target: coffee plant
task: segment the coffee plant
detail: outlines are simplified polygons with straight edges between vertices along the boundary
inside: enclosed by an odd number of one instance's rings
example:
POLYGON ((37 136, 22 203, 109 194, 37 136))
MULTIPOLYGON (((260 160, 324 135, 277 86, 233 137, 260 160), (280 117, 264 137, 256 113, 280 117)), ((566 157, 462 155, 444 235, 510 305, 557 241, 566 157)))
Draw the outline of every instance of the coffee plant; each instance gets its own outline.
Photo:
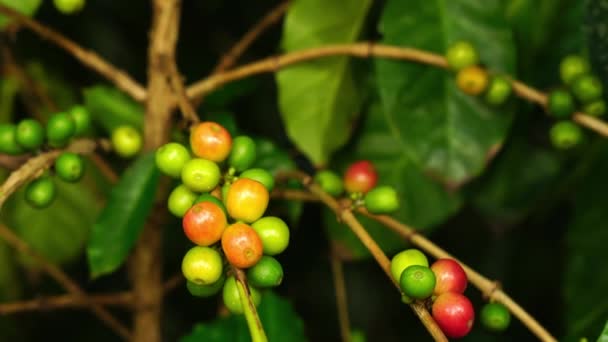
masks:
POLYGON ((70 341, 347 341, 515 341, 608 341, 607 255, 602 244, 608 242, 608 124, 605 120, 608 82, 608 0, 294 0, 282 3, 161 0, 139 1, 79 0, 0 0, 0 341, 30 341, 48 338, 70 341))

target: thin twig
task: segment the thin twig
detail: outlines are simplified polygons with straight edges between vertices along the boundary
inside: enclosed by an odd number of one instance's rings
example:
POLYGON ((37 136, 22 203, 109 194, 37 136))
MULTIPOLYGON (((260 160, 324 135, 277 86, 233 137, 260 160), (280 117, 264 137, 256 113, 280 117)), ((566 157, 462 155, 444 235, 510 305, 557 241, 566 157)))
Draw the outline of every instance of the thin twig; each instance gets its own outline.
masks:
POLYGON ((144 101, 146 97, 146 90, 124 71, 116 67, 102 58, 94 52, 85 49, 76 43, 50 28, 20 13, 5 5, 0 4, 0 12, 16 21, 22 26, 31 30, 42 38, 48 40, 66 51, 77 59, 83 64, 115 84, 119 88, 131 96, 138 101, 144 101))
POLYGON ((6 200, 20 187, 26 183, 41 176, 45 170, 49 168, 57 157, 64 151, 68 151, 81 154, 88 154, 93 152, 97 147, 108 148, 108 142, 104 140, 96 141, 88 139, 81 139, 73 142, 65 149, 57 149, 46 152, 29 159, 18 169, 12 172, 5 182, 0 187, 0 209, 6 200))
POLYGON ((190 100, 187 96, 182 77, 180 74, 176 64, 175 59, 173 59, 173 63, 171 63, 170 68, 170 74, 171 84, 179 107, 185 120, 186 120, 188 125, 192 125, 197 124, 200 120, 196 111, 193 105, 190 100))
MULTIPOLYGON (((227 83, 242 79, 254 75, 271 72, 276 72, 287 66, 316 59, 333 56, 349 56, 361 58, 375 57, 400 60, 405 60, 425 64, 441 68, 447 68, 447 62, 443 56, 429 52, 413 48, 375 44, 371 42, 361 42, 350 44, 329 45, 302 50, 260 60, 220 74, 210 76, 194 83, 187 88, 187 93, 190 98, 197 98, 207 94, 227 83)), ((539 104, 544 107, 546 103, 546 95, 539 91, 519 81, 513 80, 512 82, 514 93, 520 97, 539 104)), ((608 137, 608 124, 598 118, 578 112, 573 114, 573 121, 594 131, 605 137, 608 137)))
MULTIPOLYGON (((349 209, 341 206, 338 201, 324 191, 321 187, 314 183, 311 177, 299 171, 284 172, 280 177, 287 177, 297 179, 314 195, 337 215, 338 220, 348 226, 375 259, 385 273, 400 293, 401 291, 399 285, 393 277, 391 272, 390 261, 379 246, 373 239, 349 209)), ((422 303, 414 302, 409 305, 418 317, 435 341, 448 341, 446 337, 432 317, 430 315, 422 303)))
POLYGON ((343 342, 349 342, 351 339, 351 332, 348 308, 347 296, 342 262, 335 253, 332 252, 330 256, 330 262, 333 278, 336 299, 336 303, 339 323, 341 336, 343 342))
POLYGON ((99 304, 92 301, 90 299, 84 290, 62 270, 58 267, 50 262, 43 256, 33 249, 10 229, 6 226, 0 223, 0 238, 4 240, 9 245, 19 252, 29 256, 52 278, 56 281, 70 293, 80 298, 87 303, 92 312, 103 322, 125 340, 131 339, 131 332, 109 312, 99 304))
POLYGON ((245 273, 242 270, 235 267, 231 267, 234 274, 239 295, 244 314, 248 325, 252 342, 267 342, 268 340, 261 321, 257 312, 256 307, 251 297, 245 273))
POLYGON ((115 184, 118 181, 119 177, 118 175, 107 161, 98 153, 92 153, 89 157, 105 177, 109 180, 111 184, 115 184))
MULTIPOLYGON (((7 315, 26 312, 39 311, 47 311, 59 309, 79 308, 88 306, 90 304, 86 299, 77 295, 65 294, 49 297, 44 297, 23 301, 0 303, 0 315, 7 315)), ((105 306, 113 306, 130 308, 133 301, 133 294, 130 292, 119 292, 117 293, 88 295, 88 299, 90 302, 105 306)))

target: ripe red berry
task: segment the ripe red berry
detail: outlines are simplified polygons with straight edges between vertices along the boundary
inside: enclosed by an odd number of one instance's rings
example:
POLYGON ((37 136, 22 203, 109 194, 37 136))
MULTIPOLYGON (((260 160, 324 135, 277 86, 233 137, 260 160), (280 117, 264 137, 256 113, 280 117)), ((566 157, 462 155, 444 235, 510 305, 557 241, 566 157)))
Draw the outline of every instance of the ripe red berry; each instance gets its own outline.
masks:
POLYGON ((362 160, 351 164, 344 174, 344 186, 347 192, 352 193, 366 193, 376 185, 378 177, 377 172, 372 163, 366 160, 362 160))
POLYGON ((182 222, 185 235, 194 243, 201 246, 209 246, 219 241, 227 225, 227 218, 223 209, 215 203, 209 201, 205 201, 196 204, 189 209, 184 216, 182 222))
POLYGON ((464 270, 459 263, 452 259, 440 259, 431 265, 431 270, 435 273, 436 283, 434 294, 439 295, 449 292, 459 293, 463 293, 467 286, 467 278, 464 270))
POLYGON ((262 241, 254 229, 250 226, 242 222, 238 222, 227 227, 224 232, 221 239, 221 245, 227 260, 233 265, 240 268, 247 268, 254 265, 259 261, 263 254, 263 246, 262 241))
POLYGON ((458 293, 448 292, 437 297, 432 307, 432 315, 435 320, 445 335, 451 338, 460 338, 466 336, 472 328, 475 314, 473 306, 467 297, 458 293))
POLYGON ((191 129, 190 140, 190 144, 193 152, 196 156, 216 162, 220 162, 226 159, 232 147, 232 138, 229 132, 222 126, 214 122, 201 122, 191 129))

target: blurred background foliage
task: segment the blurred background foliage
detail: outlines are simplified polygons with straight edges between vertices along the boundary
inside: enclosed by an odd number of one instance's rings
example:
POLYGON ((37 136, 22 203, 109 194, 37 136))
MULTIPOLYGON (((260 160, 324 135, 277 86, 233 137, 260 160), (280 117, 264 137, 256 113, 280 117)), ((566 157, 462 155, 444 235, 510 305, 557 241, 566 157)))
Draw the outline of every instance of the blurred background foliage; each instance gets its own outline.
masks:
MULTIPOLYGON (((423 65, 383 60, 357 60, 334 57, 229 84, 209 95, 199 109, 202 118, 219 121, 233 132, 239 131, 259 137, 260 166, 275 169, 297 165, 310 171, 317 164, 341 171, 349 161, 366 158, 377 164, 381 182, 397 187, 403 206, 396 216, 428 233, 433 240, 490 278, 500 280, 507 292, 561 340, 597 339, 608 318, 608 272, 608 256, 603 248, 608 239, 607 142, 589 131, 585 144, 568 153, 552 149, 547 134, 552 121, 538 106, 518 100, 496 110, 457 91, 451 74, 423 65)), ((273 27, 245 53, 242 63, 278 53, 326 44, 372 40, 392 45, 413 46, 440 53, 452 42, 465 38, 478 46, 483 63, 492 71, 509 73, 544 91, 559 86, 558 63, 569 52, 587 55, 608 89, 608 0, 385 0, 294 0, 283 24, 273 27)), ((273 336, 314 341, 338 341, 339 334, 328 254, 334 243, 348 260, 345 267, 352 326, 365 332, 368 341, 430 340, 408 308, 402 304, 383 273, 351 234, 336 222, 334 215, 313 205, 279 203, 270 210, 292 221, 292 244, 280 259, 286 271, 284 284, 264 300, 260 311, 273 336)), ((54 105, 31 99, 19 80, 5 67, 0 82, 0 121, 6 122, 32 116, 45 120, 49 114, 83 102, 95 116, 96 132, 105 136, 116 124, 127 123, 142 127, 142 108, 60 50, 22 29, 16 39, 5 33, 1 42, 12 51, 14 61, 46 92, 54 105)), ((84 250, 90 239, 92 227, 108 195, 108 183, 99 172, 92 172, 78 185, 60 184, 58 201, 45 211, 26 208, 20 192, 3 209, 1 220, 53 261, 59 262, 91 292, 128 288, 125 268, 91 282, 84 250)), ((149 1, 89 0, 83 11, 73 16, 60 15, 49 0, 1 0, 40 20, 128 71, 140 82, 145 82, 147 40, 151 14, 149 1)), ((184 1, 177 62, 188 83, 206 76, 234 42, 279 1, 184 1)), ((217 301, 191 298, 183 285, 166 298, 163 330, 167 341, 247 340, 241 321, 229 317, 215 320, 217 301)), ((71 310, 22 314, 0 318, 0 341, 31 341, 58 335, 65 341, 109 341, 115 337, 90 315, 71 310)), ((38 270, 37 266, 0 243, 0 298, 4 301, 61 293, 61 289, 38 270)), ((172 220, 165 229, 165 274, 177 271, 187 245, 178 220, 172 220)), ((492 335, 476 327, 466 341, 534 341, 533 336, 516 320, 504 335, 492 335)), ((363 221, 387 252, 393 253, 405 245, 373 222, 363 221)), ((471 287, 467 292, 477 306, 483 303, 478 292, 471 287)), ((110 160, 119 171, 128 165, 122 160, 110 160)), ((11 24, 0 16, 0 28, 11 24)), ((177 131, 174 139, 184 139, 177 131)))

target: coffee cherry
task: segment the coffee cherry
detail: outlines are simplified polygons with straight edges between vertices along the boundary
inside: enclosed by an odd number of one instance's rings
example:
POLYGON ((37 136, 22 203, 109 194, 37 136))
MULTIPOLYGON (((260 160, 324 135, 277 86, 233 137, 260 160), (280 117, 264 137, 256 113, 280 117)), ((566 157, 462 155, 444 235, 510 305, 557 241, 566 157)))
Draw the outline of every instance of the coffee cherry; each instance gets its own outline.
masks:
POLYGON ((139 153, 143 145, 143 140, 140 132, 132 126, 124 125, 125 126, 120 126, 113 131, 111 137, 112 146, 115 152, 120 156, 124 158, 130 158, 134 156, 139 153))
POLYGON ((269 193, 262 183, 246 178, 241 178, 230 185, 225 199, 226 207, 230 216, 234 219, 250 223, 259 219, 264 213, 268 205, 269 199, 269 193))
POLYGON ((366 160, 362 160, 351 164, 344 174, 344 186, 347 192, 352 193, 365 193, 372 189, 376 185, 378 176, 375 168, 372 163, 366 160))
POLYGON ((511 83, 505 77, 499 76, 494 76, 491 80, 485 95, 485 100, 488 104, 492 105, 497 106, 504 104, 509 97, 512 91, 511 83))
POLYGON ((249 168, 254 162, 256 158, 256 146, 254 140, 247 136, 237 136, 233 141, 232 145, 232 149, 229 156, 228 163, 230 166, 234 168, 237 172, 241 172, 249 168))
POLYGON ((577 145, 582 141, 583 133, 579 126, 569 121, 562 121, 554 124, 550 131, 550 138, 552 143, 556 148, 561 149, 569 149, 577 145))
POLYGON ((221 239, 221 245, 227 260, 233 265, 239 268, 248 268, 256 264, 262 256, 263 252, 263 247, 261 239, 255 231, 249 225, 239 222, 238 222, 229 226, 225 229, 221 239))
POLYGON ((401 289, 405 295, 411 298, 422 300, 432 296, 436 281, 434 273, 428 267, 417 265, 413 265, 408 267, 402 272, 399 283, 401 289))
MULTIPOLYGON (((229 311, 234 314, 243 314, 243 308, 240 297, 239 291, 238 291, 236 279, 232 276, 227 278, 224 284, 223 291, 223 298, 224 304, 229 311)), ((261 295, 259 291, 254 287, 248 285, 251 299, 253 303, 257 308, 261 302, 261 295)))
POLYGON ((194 158, 185 163, 182 169, 181 177, 183 184, 190 188, 192 191, 199 192, 208 192, 214 189, 219 183, 221 175, 220 170, 217 164, 209 160, 204 159, 194 158))
POLYGON ((432 306, 432 315, 436 322, 447 337, 454 338, 460 338, 466 336, 472 328, 475 316, 473 306, 467 297, 459 293, 447 292, 437 297, 432 306))
POLYGON ((254 169, 249 169, 240 174, 239 178, 245 178, 257 181, 263 184, 270 193, 274 187, 274 177, 267 170, 260 168, 252 168, 254 169))
POLYGON ((48 207, 52 203, 56 196, 56 189, 55 185, 50 177, 46 176, 43 176, 35 180, 34 180, 27 185, 25 189, 25 199, 32 207, 40 209, 48 207))
POLYGON ((25 119, 20 122, 17 126, 15 134, 15 140, 23 149, 32 151, 37 149, 41 147, 44 142, 45 137, 45 133, 44 128, 40 122, 36 120, 30 119, 25 119))
POLYGON ((63 152, 56 160, 54 166, 55 171, 58 177, 62 180, 68 182, 77 182, 83 177, 85 165, 83 160, 81 156, 77 154, 69 152, 63 152))
POLYGON ((431 269, 435 275, 436 281, 436 285, 434 291, 435 295, 440 295, 447 292, 464 293, 467 286, 467 277, 465 272, 459 263, 452 259, 443 258, 436 261, 432 264, 431 269))
POLYGON ((589 103, 599 99, 601 99, 603 89, 601 81, 595 76, 587 74, 588 75, 583 75, 575 79, 572 85, 572 91, 576 98, 578 99, 583 103, 589 103))
POLYGON ((580 56, 576 55, 569 55, 562 60, 560 64, 560 76, 562 80, 565 84, 569 85, 577 78, 589 72, 590 68, 589 63, 585 59, 580 56))
POLYGON ((194 202, 194 204, 196 204, 204 202, 210 202, 216 205, 221 208, 223 212, 227 215, 227 211, 224 204, 221 200, 214 196, 209 193, 202 193, 194 202))
POLYGON ((257 287, 274 287, 281 284, 283 277, 283 269, 280 263, 274 258, 270 256, 262 256, 262 258, 253 266, 247 270, 247 278, 250 284, 257 287))
POLYGON ((227 219, 223 210, 217 204, 207 201, 196 204, 189 209, 183 217, 182 224, 185 235, 194 243, 201 246, 209 246, 217 242, 221 239, 223 231, 227 226, 227 219))
POLYGON ((16 131, 17 129, 15 125, 7 124, 0 124, 0 153, 4 153, 12 155, 16 155, 20 154, 24 152, 22 147, 17 143, 16 136, 16 131))
POLYGON ((575 108, 575 103, 574 99, 571 94, 567 90, 557 90, 553 91, 549 93, 547 106, 550 114, 557 118, 566 118, 571 115, 575 108))
POLYGON ((480 319, 483 326, 489 330, 495 332, 501 332, 506 330, 510 324, 511 319, 511 315, 508 309, 503 305, 499 303, 487 303, 482 309, 480 315, 480 319))
POLYGON ((171 192, 168 199, 168 208, 170 212, 174 215, 178 217, 183 217, 187 211, 187 210, 191 208, 197 198, 196 194, 183 184, 181 184, 174 188, 171 192))
POLYGON ((394 279, 399 283, 402 272, 408 267, 414 265, 418 265, 428 267, 428 260, 424 254, 420 251, 416 249, 409 249, 401 252, 397 254, 392 258, 391 263, 391 272, 394 279))
POLYGON ((180 178, 182 170, 185 164, 191 159, 190 154, 186 147, 178 143, 172 142, 159 147, 155 154, 155 161, 158 168, 162 173, 174 178, 180 178))
POLYGON ((76 125, 71 115, 67 113, 59 113, 50 117, 47 123, 46 130, 47 135, 47 139, 50 145, 54 147, 61 147, 65 146, 74 135, 76 129, 76 125))
POLYGON ((223 287, 226 277, 222 274, 219 280, 211 284, 207 285, 203 285, 188 281, 186 285, 188 290, 190 294, 196 297, 209 297, 214 295, 218 293, 223 287))
POLYGON ((75 123, 75 135, 80 136, 86 133, 90 129, 91 125, 91 116, 87 108, 83 106, 78 105, 71 108, 69 113, 75 123))
POLYGON ((396 211, 399 207, 399 200, 398 195, 394 188, 390 186, 379 186, 374 188, 367 193, 364 198, 365 208, 371 213, 377 214, 381 214, 390 213, 396 211))
POLYGON ((459 89, 466 94, 475 96, 480 94, 484 92, 488 84, 488 76, 487 72, 483 69, 477 66, 470 66, 462 69, 458 72, 456 82, 459 89))
POLYGON ((317 184, 326 192, 332 196, 338 196, 342 194, 344 190, 344 186, 342 180, 335 172, 328 170, 324 170, 316 173, 314 179, 317 184))
POLYGON ((190 144, 193 152, 196 156, 216 162, 220 162, 226 159, 232 147, 232 139, 229 132, 222 126, 214 122, 201 122, 191 129, 190 138, 190 144))
POLYGON ((73 13, 79 12, 83 8, 85 4, 85 0, 53 0, 55 6, 57 10, 66 15, 75 14, 73 13))
POLYGON ((252 228, 256 231, 262 242, 264 254, 269 255, 276 255, 281 253, 288 247, 290 236, 290 232, 286 223, 280 218, 271 216, 267 216, 258 220, 252 224, 252 228))
POLYGON ((606 111, 606 103, 602 100, 596 100, 585 105, 583 109, 584 112, 589 115, 594 116, 603 116, 606 111))
POLYGON ((479 57, 477 51, 471 43, 467 41, 457 41, 449 47, 446 53, 446 58, 450 69, 457 71, 464 68, 477 64, 479 61, 479 57))
POLYGON ((186 253, 182 261, 182 273, 187 280, 196 284, 205 285, 209 285, 214 283, 220 279, 223 270, 222 259, 219 253, 214 249, 207 247, 195 246, 186 253))

